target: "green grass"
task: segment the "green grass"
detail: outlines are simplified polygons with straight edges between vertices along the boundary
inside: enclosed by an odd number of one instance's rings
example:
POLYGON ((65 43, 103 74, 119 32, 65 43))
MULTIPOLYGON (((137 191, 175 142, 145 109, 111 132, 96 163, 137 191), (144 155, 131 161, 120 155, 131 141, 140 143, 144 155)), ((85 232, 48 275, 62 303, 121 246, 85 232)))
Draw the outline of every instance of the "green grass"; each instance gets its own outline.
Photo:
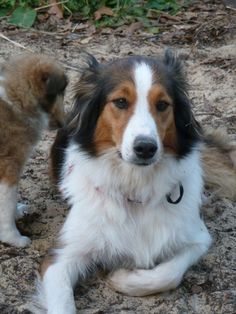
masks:
MULTIPOLYGON (((62 4, 65 16, 75 14, 83 20, 90 20, 94 23, 96 27, 102 27, 106 26, 115 27, 125 24, 129 24, 136 21, 142 21, 144 25, 149 25, 149 20, 150 12, 156 16, 164 11, 170 14, 175 14, 180 8, 179 0, 105 0, 101 1, 97 0, 69 0, 62 4), (113 12, 113 16, 103 15, 99 20, 95 21, 94 13, 103 6, 109 7, 113 12)), ((34 23, 38 13, 33 9, 48 4, 48 1, 44 0, 0 0, 0 16, 9 16, 9 22, 18 26, 31 27, 34 23)))

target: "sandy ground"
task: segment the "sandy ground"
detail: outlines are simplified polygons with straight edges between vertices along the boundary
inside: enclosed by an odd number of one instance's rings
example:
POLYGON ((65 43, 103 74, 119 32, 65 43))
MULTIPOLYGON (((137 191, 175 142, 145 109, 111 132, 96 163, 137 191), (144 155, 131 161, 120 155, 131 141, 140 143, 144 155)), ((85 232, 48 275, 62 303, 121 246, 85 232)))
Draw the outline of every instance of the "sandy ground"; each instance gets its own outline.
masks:
MULTIPOLYGON (((236 270, 235 266, 236 254, 235 244, 236 236, 236 205, 229 200, 212 197, 202 209, 206 223, 214 240, 213 245, 203 260, 189 270, 179 288, 170 292, 143 298, 127 297, 112 291, 105 285, 104 279, 98 278, 77 288, 75 295, 78 312, 83 314, 134 313, 163 313, 167 314, 182 313, 227 313, 236 313, 236 270)), ((48 175, 48 155, 55 133, 46 132, 37 146, 34 154, 28 162, 20 183, 19 194, 19 200, 29 204, 31 209, 31 214, 19 222, 19 227, 22 233, 28 235, 32 240, 30 247, 20 250, 0 243, 0 314, 6 314, 29 313, 29 295, 35 290, 35 276, 40 262, 46 251, 51 245, 67 214, 67 205, 61 201, 59 195, 50 183, 48 175)), ((198 119, 205 125, 224 126, 232 138, 236 139, 236 88, 235 73, 236 40, 230 36, 225 42, 220 42, 213 46, 197 46, 183 45, 174 47, 185 61, 187 72, 191 86, 190 95, 194 103, 194 110, 198 119)), ((162 53, 164 48, 162 41, 150 41, 132 36, 117 36, 112 34, 94 35, 89 42, 69 41, 65 43, 65 39, 59 38, 55 35, 45 35, 32 32, 21 31, 9 34, 11 39, 15 40, 37 52, 41 51, 54 57, 63 63, 72 66, 76 66, 80 57, 80 48, 85 49, 96 56, 100 60, 106 60, 131 54, 158 55, 162 53)), ((20 48, 0 39, 0 62, 12 55, 23 51, 20 48)), ((68 69, 68 74, 73 82, 77 73, 68 69)), ((66 99, 68 110, 70 103, 69 92, 66 99)))

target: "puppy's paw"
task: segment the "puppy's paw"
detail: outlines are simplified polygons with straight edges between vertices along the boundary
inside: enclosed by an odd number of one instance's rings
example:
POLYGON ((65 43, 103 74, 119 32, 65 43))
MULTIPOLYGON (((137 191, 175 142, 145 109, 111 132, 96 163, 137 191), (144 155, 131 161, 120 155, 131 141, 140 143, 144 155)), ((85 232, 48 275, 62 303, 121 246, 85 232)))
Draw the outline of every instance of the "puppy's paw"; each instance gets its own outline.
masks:
POLYGON ((21 248, 19 247, 24 247, 28 246, 31 242, 30 238, 26 237, 28 236, 23 236, 19 233, 13 233, 15 234, 10 234, 0 235, 0 241, 6 243, 10 245, 15 246, 21 248))
POLYGON ((144 296, 150 294, 150 292, 148 288, 148 281, 146 277, 145 279, 147 280, 143 280, 143 276, 145 275, 146 270, 131 270, 121 269, 114 272, 108 277, 107 282, 108 286, 112 289, 118 292, 120 292, 127 295, 134 296, 144 296))
POLYGON ((23 217, 28 215, 29 213, 29 206, 25 204, 21 203, 17 203, 17 205, 15 213, 15 219, 17 220, 23 217))
POLYGON ((13 245, 17 247, 25 247, 29 245, 30 245, 31 241, 29 237, 20 235, 21 236, 19 236, 13 240, 12 246, 13 245))

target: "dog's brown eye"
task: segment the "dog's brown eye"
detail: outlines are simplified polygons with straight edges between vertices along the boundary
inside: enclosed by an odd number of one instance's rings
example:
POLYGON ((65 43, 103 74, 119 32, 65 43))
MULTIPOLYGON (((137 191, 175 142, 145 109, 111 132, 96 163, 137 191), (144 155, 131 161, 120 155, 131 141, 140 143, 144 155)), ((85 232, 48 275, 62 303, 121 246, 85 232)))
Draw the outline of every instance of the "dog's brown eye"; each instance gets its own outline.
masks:
POLYGON ((113 100, 113 102, 117 108, 122 109, 127 109, 128 107, 128 103, 126 99, 124 98, 118 98, 120 99, 113 100))
POLYGON ((162 112, 166 110, 169 105, 167 102, 163 101, 159 101, 156 106, 157 110, 157 111, 162 112))

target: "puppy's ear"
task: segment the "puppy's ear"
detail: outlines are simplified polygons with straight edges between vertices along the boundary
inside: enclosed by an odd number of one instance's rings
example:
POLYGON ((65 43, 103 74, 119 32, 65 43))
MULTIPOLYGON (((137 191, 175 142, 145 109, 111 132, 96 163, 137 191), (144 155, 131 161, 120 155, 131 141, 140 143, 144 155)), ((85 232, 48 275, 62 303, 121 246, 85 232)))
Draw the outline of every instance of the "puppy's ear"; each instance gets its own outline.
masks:
POLYGON ((46 90, 46 95, 51 98, 55 98, 57 95, 62 94, 63 94, 68 83, 68 80, 66 76, 55 72, 56 73, 42 73, 42 81, 44 82, 46 90))
POLYGON ((58 71, 54 70, 55 71, 43 71, 41 74, 41 89, 40 104, 43 110, 47 113, 51 115, 52 122, 50 120, 50 126, 54 128, 54 126, 58 126, 64 122, 64 117, 63 98, 64 92, 68 82, 66 75, 62 71, 58 71), (61 95, 63 97, 57 97, 61 95))
POLYGON ((201 127, 194 117, 191 107, 191 103, 188 94, 188 88, 189 84, 187 82, 186 75, 183 70, 182 61, 169 49, 167 49, 164 56, 164 60, 163 60, 167 70, 167 83, 174 102, 174 112, 175 122, 177 133, 177 140, 178 154, 180 157, 184 156, 190 152, 192 147, 199 141, 200 141, 202 136, 202 132, 201 127))

